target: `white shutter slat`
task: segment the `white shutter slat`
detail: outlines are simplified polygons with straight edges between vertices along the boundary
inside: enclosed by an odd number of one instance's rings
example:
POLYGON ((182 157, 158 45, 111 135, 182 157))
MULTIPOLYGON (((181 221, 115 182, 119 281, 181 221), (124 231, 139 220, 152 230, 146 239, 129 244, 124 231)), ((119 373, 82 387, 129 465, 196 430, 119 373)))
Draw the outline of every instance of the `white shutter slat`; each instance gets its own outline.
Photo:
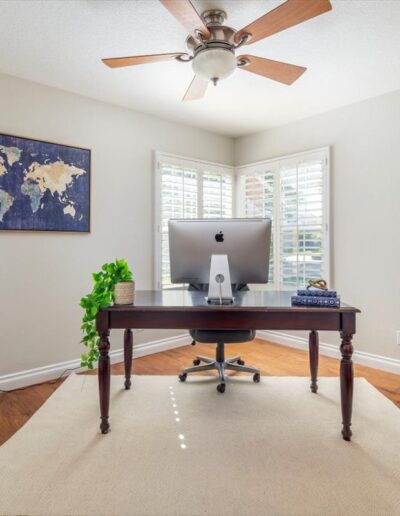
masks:
POLYGON ((160 218, 160 228, 161 232, 160 239, 161 253, 160 260, 161 288, 168 288, 176 285, 171 285, 170 273, 168 227, 168 219, 173 218, 197 218, 201 212, 203 217, 233 217, 233 177, 229 172, 218 171, 218 167, 211 167, 210 171, 201 172, 198 168, 191 168, 192 162, 185 164, 186 160, 182 159, 180 165, 176 159, 170 159, 174 163, 160 162, 160 191, 161 195, 160 218))
POLYGON ((215 172, 205 171, 202 178, 203 202, 203 217, 207 218, 218 217, 227 218, 232 217, 233 185, 232 175, 215 172))
POLYGON ((177 165, 171 165, 164 163, 160 163, 161 189, 160 223, 161 231, 161 285, 163 289, 172 286, 170 276, 169 253, 168 226, 168 220, 171 218, 197 218, 197 171, 193 169, 177 165))
POLYGON ((273 288, 281 289, 303 287, 309 278, 324 277, 329 280, 329 250, 328 219, 329 197, 328 193, 329 183, 327 179, 328 169, 328 148, 290 157, 282 157, 267 163, 244 167, 239 173, 239 204, 242 216, 254 217, 259 216, 273 216, 275 203, 275 219, 273 223, 273 243, 277 261, 274 268, 275 275, 270 276, 270 282, 274 281, 273 288), (269 178, 264 169, 271 166, 271 172, 269 178))
POLYGON ((295 167, 281 170, 280 179, 281 215, 280 234, 280 252, 282 264, 281 268, 280 283, 282 287, 300 288, 305 285, 308 279, 324 276, 324 270, 323 241, 324 237, 323 226, 324 222, 323 217, 323 163, 320 161, 309 164, 304 162, 295 167))
MULTIPOLYGON (((240 179, 240 188, 243 201, 243 212, 239 215, 251 218, 258 217, 263 217, 274 218, 274 177, 273 172, 260 171, 255 173, 242 175, 240 179)), ((272 231, 271 242, 269 273, 269 282, 274 283, 274 230, 272 231)))

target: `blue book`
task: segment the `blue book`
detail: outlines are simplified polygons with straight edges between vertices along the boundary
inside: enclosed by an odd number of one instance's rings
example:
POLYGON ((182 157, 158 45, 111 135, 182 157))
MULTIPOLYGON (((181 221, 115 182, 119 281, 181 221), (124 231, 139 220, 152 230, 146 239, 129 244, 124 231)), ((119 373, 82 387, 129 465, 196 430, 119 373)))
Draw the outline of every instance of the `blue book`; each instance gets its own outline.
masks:
POLYGON ((340 297, 334 297, 314 296, 308 295, 310 296, 297 295, 291 296, 292 305, 298 306, 331 307, 340 307, 340 297))
POLYGON ((337 297, 337 292, 332 290, 309 289, 308 289, 300 289, 296 292, 298 296, 308 296, 327 297, 337 297))

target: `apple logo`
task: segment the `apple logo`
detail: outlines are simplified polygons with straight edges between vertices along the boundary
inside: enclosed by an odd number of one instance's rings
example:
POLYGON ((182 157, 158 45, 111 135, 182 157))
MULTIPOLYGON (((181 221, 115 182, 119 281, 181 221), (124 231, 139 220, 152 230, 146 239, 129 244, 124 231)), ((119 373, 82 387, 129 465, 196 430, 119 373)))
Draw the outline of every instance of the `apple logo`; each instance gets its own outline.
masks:
POLYGON ((222 231, 221 231, 215 235, 215 238, 216 242, 223 242, 224 240, 224 235, 222 231))

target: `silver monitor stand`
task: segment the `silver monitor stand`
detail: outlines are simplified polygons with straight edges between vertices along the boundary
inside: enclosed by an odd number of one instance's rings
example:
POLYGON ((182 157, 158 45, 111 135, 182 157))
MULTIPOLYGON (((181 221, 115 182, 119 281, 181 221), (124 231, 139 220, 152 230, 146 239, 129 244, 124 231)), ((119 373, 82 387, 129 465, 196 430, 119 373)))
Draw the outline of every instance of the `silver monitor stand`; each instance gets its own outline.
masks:
POLYGON ((218 304, 216 305, 233 304, 233 298, 228 257, 226 254, 213 254, 211 258, 208 295, 206 299, 209 304, 218 304))

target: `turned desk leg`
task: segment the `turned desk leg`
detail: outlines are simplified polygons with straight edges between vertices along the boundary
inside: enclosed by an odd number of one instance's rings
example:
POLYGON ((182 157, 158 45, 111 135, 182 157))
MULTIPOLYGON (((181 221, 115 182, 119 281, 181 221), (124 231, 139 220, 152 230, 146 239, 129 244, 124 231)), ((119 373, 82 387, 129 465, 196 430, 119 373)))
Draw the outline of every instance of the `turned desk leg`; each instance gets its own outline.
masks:
POLYGON ((352 411, 353 389, 354 377, 352 357, 353 352, 352 339, 352 335, 344 332, 341 332, 342 343, 340 349, 342 357, 341 361, 340 370, 341 403, 343 425, 342 430, 343 440, 350 441, 352 436, 351 425, 352 411))
POLYGON ((131 386, 131 374, 132 366, 133 344, 133 337, 131 329, 125 329, 124 336, 124 357, 125 379, 125 390, 129 390, 131 386))
POLYGON ((109 432, 110 426, 108 421, 109 417, 110 391, 110 362, 109 353, 110 343, 108 338, 109 334, 109 331, 100 332, 100 338, 99 349, 100 355, 98 365, 98 371, 99 391, 100 403, 101 421, 100 428, 102 433, 105 434, 109 432))
POLYGON ((311 383, 310 388, 313 393, 317 393, 318 388, 317 383, 318 370, 319 352, 319 336, 317 331, 314 330, 309 333, 309 359, 310 363, 311 383))

